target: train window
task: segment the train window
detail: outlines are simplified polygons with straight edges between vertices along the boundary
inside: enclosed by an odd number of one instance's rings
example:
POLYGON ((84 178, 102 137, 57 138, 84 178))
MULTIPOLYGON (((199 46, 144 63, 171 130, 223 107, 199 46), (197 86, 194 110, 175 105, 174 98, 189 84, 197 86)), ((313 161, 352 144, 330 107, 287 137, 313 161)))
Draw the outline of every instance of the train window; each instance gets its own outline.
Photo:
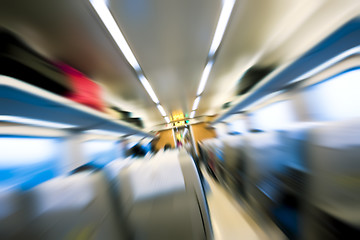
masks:
POLYGON ((294 112, 290 101, 279 101, 266 106, 265 107, 254 112, 249 116, 250 120, 251 128, 265 131, 279 129, 283 128, 290 123, 294 122, 295 118, 294 112))
POLYGON ((28 189, 40 183, 57 176, 60 172, 61 168, 60 164, 61 160, 61 148, 59 148, 60 140, 53 138, 41 138, 19 137, 0 137, 0 145, 2 150, 0 152, 0 187, 3 188, 18 187, 24 189, 28 189))
POLYGON ((305 101, 308 107, 309 117, 314 120, 324 121, 339 120, 356 117, 360 117, 360 96, 359 92, 360 88, 360 68, 344 72, 310 87, 304 92, 305 101))
POLYGON ((91 140, 83 143, 83 148, 86 161, 96 165, 97 166, 103 166, 110 162, 114 160, 118 157, 118 154, 116 145, 116 141, 108 140, 91 140))
POLYGON ((228 123, 228 133, 233 134, 241 134, 247 132, 246 121, 245 119, 239 119, 232 122, 228 123))
POLYGON ((215 128, 216 134, 218 137, 225 136, 228 132, 228 123, 223 122, 221 123, 216 125, 216 130, 215 128))

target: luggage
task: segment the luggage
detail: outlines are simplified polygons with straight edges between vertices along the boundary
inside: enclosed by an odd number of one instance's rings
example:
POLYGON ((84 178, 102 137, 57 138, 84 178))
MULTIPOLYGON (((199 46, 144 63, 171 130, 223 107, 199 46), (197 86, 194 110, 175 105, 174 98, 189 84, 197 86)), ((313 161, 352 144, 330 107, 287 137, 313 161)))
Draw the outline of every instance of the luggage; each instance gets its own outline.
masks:
POLYGON ((91 80, 81 72, 68 65, 64 63, 56 63, 56 66, 63 71, 65 75, 66 75, 71 86, 71 90, 67 93, 64 94, 64 96, 76 102, 83 104, 100 111, 105 111, 105 103, 103 102, 101 89, 99 85, 91 80))
POLYGON ((64 73, 49 61, 34 51, 15 35, 4 29, 0 29, 0 74, 15 78, 60 95, 67 93, 71 87, 64 73))
POLYGON ((138 127, 143 128, 144 126, 142 121, 141 118, 124 118, 126 119, 122 119, 125 121, 132 124, 136 125, 138 127))
POLYGON ((274 66, 254 66, 249 69, 246 72, 239 83, 237 90, 237 95, 242 95, 250 91, 255 85, 261 81, 269 74, 274 70, 274 66))
POLYGON ((91 80, 82 73, 64 63, 53 63, 36 52, 14 34, 4 29, 0 29, 0 74, 15 78, 28 83, 49 91, 66 97, 77 102, 88 106, 100 111, 104 111, 105 105, 102 99, 100 86, 91 80))
POLYGON ((118 118, 123 119, 131 118, 131 113, 126 111, 122 110, 119 108, 115 106, 111 106, 110 108, 115 111, 119 113, 120 117, 118 118))

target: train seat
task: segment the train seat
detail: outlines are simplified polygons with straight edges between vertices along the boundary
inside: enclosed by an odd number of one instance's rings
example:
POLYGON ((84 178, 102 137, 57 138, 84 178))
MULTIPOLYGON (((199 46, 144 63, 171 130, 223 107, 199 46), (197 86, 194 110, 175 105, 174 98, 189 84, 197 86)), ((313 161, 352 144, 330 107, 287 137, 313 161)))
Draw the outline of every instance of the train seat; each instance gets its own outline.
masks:
POLYGON ((222 172, 221 168, 218 164, 222 165, 223 163, 223 142, 219 139, 214 138, 212 139, 208 139, 203 141, 201 145, 203 153, 205 153, 205 164, 210 174, 218 179, 222 179, 222 172))
POLYGON ((224 147, 224 166, 226 174, 225 179, 226 184, 230 189, 236 193, 240 193, 244 195, 244 185, 246 169, 245 168, 245 163, 244 140, 244 136, 240 135, 229 135, 229 136, 222 138, 223 143, 224 147))
POLYGON ((32 203, 32 221, 24 231, 25 239, 121 239, 125 239, 125 231, 114 210, 108 183, 102 171, 93 172, 85 171, 68 176, 56 178, 39 185, 30 190, 27 194, 28 198, 32 203))
POLYGON ((246 190, 253 198, 258 200, 264 196, 275 203, 278 192, 276 180, 274 174, 281 171, 283 158, 277 133, 273 130, 268 132, 252 133, 244 136, 245 144, 246 173, 247 177, 246 190), (260 197, 257 193, 261 193, 260 197))
MULTIPOLYGON (((179 160, 179 152, 175 150, 173 151, 167 151, 158 153, 150 159, 136 161, 127 167, 120 170, 117 178, 119 182, 118 191, 121 208, 129 228, 134 239, 206 239, 205 234, 204 226, 201 215, 202 211, 198 204, 199 198, 195 189, 190 180, 185 180, 190 177, 185 177, 187 171, 195 171, 196 168, 194 164, 192 169, 182 168, 183 164, 179 160)), ((198 183, 201 180, 197 179, 198 183)))
POLYGON ((309 199, 314 206, 335 218, 360 229, 360 147, 360 118, 338 122, 329 122, 311 130, 307 144, 308 152, 308 160, 310 173, 309 184, 309 199))
POLYGON ((0 195, 0 239, 21 239, 21 231, 24 227, 28 225, 31 219, 29 212, 30 207, 24 196, 23 192, 20 190, 13 189, 9 190, 1 190, 0 195))

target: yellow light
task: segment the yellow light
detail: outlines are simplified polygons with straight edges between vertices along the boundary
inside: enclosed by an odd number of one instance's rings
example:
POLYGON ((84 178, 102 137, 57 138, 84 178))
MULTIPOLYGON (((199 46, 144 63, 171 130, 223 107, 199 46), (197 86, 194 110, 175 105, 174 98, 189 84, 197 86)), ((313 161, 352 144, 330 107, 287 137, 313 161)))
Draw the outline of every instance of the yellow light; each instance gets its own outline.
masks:
POLYGON ((172 117, 173 125, 176 127, 180 126, 184 126, 185 125, 184 114, 181 112, 173 112, 172 117))
POLYGON ((177 121, 179 122, 175 122, 174 125, 174 126, 178 127, 176 126, 181 126, 185 125, 185 121, 177 121))
POLYGON ((173 114, 173 119, 174 121, 179 120, 183 120, 184 118, 184 117, 183 113, 179 113, 177 114, 173 114))

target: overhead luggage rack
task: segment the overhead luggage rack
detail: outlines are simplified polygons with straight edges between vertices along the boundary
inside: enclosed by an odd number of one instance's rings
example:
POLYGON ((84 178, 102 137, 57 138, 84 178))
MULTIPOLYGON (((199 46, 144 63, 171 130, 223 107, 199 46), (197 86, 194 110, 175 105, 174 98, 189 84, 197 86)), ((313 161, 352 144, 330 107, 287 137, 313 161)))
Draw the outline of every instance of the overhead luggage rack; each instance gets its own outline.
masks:
POLYGON ((280 66, 267 75, 259 81, 248 91, 243 95, 234 101, 229 108, 220 113, 212 122, 213 125, 221 122, 233 114, 236 114, 246 109, 246 108, 260 99, 270 94, 283 91, 290 86, 309 78, 323 71, 333 65, 354 56, 358 56, 360 53, 360 18, 356 17, 345 24, 297 59, 280 66))
POLYGON ((114 119, 105 114, 60 96, 39 88, 13 78, 1 75, 0 76, 0 115, 19 117, 44 121, 67 125, 69 130, 80 131, 91 130, 93 129, 123 134, 135 135, 147 137, 152 137, 152 135, 132 125, 122 121, 114 119))

